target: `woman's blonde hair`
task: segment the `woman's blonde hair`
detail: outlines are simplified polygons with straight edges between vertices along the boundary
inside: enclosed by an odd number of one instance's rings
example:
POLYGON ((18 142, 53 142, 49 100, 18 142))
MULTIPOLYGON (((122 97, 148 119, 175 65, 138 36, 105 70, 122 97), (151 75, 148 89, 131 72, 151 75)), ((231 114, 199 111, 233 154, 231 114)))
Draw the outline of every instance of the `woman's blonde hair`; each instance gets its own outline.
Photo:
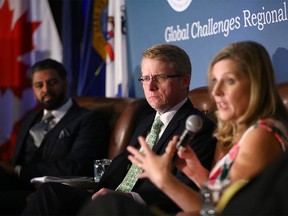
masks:
POLYGON ((248 106, 246 111, 236 123, 237 125, 236 129, 233 123, 221 121, 217 116, 218 125, 214 135, 222 144, 225 149, 229 149, 233 143, 239 139, 246 129, 260 119, 271 117, 280 118, 287 115, 287 113, 277 90, 274 79, 274 72, 271 60, 267 51, 261 44, 251 41, 244 41, 230 44, 224 48, 214 57, 209 66, 208 71, 208 80, 210 89, 212 89, 212 67, 218 62, 224 59, 232 59, 238 66, 238 72, 250 79, 250 97, 248 106))

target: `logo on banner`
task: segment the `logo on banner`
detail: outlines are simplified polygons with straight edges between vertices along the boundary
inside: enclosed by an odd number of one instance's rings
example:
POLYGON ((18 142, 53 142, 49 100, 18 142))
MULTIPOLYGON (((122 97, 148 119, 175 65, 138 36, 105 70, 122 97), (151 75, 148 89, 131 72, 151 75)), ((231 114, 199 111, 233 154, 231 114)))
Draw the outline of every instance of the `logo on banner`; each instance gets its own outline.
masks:
POLYGON ((169 4, 172 8, 173 9, 178 12, 181 12, 187 9, 191 3, 193 1, 191 0, 167 0, 169 4))

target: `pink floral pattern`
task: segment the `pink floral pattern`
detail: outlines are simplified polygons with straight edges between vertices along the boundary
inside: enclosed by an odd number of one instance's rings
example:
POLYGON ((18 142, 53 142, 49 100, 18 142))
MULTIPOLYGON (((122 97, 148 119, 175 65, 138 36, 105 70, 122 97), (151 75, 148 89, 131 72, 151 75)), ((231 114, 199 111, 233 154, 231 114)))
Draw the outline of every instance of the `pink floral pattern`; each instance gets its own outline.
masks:
MULTIPOLYGON (((241 146, 241 140, 233 146, 227 154, 222 156, 221 158, 214 167, 210 173, 209 178, 209 183, 213 185, 216 181, 221 182, 228 180, 229 175, 228 174, 231 167, 234 161, 241 146)), ((254 128, 263 128, 273 133, 273 134, 278 141, 284 152, 288 147, 288 132, 287 130, 281 122, 274 119, 264 119, 256 122, 254 125, 247 129, 247 131, 243 134, 242 138, 251 130, 254 128)))

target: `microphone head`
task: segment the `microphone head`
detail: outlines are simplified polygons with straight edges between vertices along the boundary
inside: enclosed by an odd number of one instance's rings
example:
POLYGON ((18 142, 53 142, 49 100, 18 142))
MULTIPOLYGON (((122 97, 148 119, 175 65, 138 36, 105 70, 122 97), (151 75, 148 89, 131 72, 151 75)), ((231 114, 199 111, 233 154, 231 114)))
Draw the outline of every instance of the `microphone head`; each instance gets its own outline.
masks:
POLYGON ((191 132, 196 133, 202 128, 203 124, 202 118, 197 115, 192 115, 187 118, 185 126, 187 130, 191 132))

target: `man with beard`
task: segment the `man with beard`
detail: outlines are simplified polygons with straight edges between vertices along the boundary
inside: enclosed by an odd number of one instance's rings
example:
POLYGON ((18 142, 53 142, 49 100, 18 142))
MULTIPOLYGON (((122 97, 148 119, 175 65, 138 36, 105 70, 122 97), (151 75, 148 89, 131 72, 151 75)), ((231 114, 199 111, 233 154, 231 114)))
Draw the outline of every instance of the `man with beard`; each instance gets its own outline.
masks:
POLYGON ((34 96, 41 108, 27 115, 22 124, 17 138, 13 161, 9 163, 0 162, 0 210, 1 214, 13 214, 19 213, 24 206, 26 197, 36 189, 30 183, 31 178, 42 176, 93 176, 93 160, 107 157, 108 141, 108 129, 107 120, 99 113, 90 111, 79 107, 71 98, 67 97, 67 89, 68 85, 66 77, 67 73, 63 65, 55 60, 49 59, 45 59, 34 64, 30 70, 32 85, 34 96))

